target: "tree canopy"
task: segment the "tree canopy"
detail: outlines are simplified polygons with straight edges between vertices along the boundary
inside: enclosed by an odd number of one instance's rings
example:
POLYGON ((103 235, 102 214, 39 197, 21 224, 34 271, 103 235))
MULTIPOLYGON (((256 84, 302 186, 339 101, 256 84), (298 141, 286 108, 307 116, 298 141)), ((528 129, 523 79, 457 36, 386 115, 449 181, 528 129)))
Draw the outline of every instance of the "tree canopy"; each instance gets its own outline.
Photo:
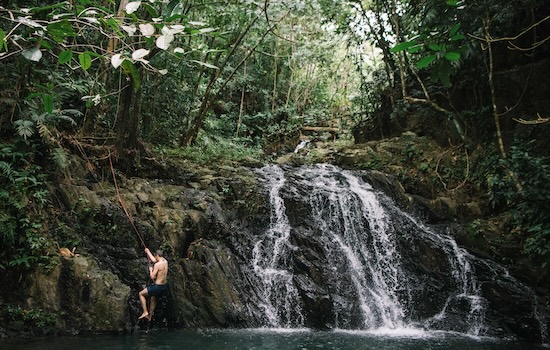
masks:
POLYGON ((119 158, 134 164, 143 156, 144 141, 153 147, 188 149, 189 145, 234 144, 268 155, 278 149, 272 145, 307 128, 329 128, 313 130, 337 130, 342 138, 354 136, 356 143, 393 136, 409 130, 432 137, 442 144, 459 145, 467 152, 488 145, 496 146, 495 163, 477 164, 487 172, 479 182, 491 197, 495 207, 504 206, 529 214, 529 219, 517 219, 514 226, 528 233, 526 248, 542 257, 550 257, 549 216, 543 197, 548 194, 548 139, 544 137, 549 121, 548 85, 539 82, 548 81, 550 14, 545 0, 484 0, 471 3, 459 0, 237 0, 208 1, 162 0, 136 1, 123 0, 17 1, 3 0, 0 9, 0 136, 2 145, 0 167, 5 185, 0 197, 6 199, 0 220, 8 229, 2 239, 10 245, 16 245, 17 237, 25 237, 20 246, 40 248, 30 217, 20 212, 31 197, 46 205, 41 188, 44 164, 30 159, 47 158, 59 167, 68 166, 67 140, 93 139, 112 148, 119 158), (526 204, 525 197, 542 193, 534 203, 526 204))

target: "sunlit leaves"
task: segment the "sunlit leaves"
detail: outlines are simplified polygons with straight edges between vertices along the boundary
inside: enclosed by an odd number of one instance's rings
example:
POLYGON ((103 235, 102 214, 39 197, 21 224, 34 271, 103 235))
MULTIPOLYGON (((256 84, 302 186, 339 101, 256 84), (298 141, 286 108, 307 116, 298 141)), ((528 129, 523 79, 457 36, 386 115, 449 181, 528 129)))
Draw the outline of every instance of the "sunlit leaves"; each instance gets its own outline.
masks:
POLYGON ((121 27, 129 36, 133 36, 137 30, 137 28, 136 26, 132 24, 133 25, 121 25, 121 27))
POLYGON ((163 50, 167 50, 170 46, 171 42, 174 40, 174 36, 170 34, 168 35, 162 35, 157 38, 155 43, 157 47, 163 50))
POLYGON ((147 37, 151 37, 155 32, 155 28, 154 27, 152 24, 146 23, 148 24, 141 24, 139 25, 139 29, 143 36, 147 37))
POLYGON ((84 71, 88 70, 91 66, 92 65, 92 61, 91 56, 89 52, 85 52, 80 54, 79 54, 78 58, 80 66, 84 71))
POLYGON ((135 2, 131 2, 126 5, 125 10, 127 14, 131 14, 137 11, 141 4, 141 1, 133 1, 135 2))
POLYGON ((73 54, 71 50, 65 50, 61 52, 58 57, 58 64, 64 64, 70 62, 73 56, 73 54))
POLYGON ((150 50, 144 49, 138 49, 132 53, 132 59, 135 61, 141 61, 145 63, 147 63, 147 61, 143 59, 150 53, 150 50))
POLYGON ((111 57, 111 64, 115 69, 119 67, 122 63, 125 60, 123 59, 121 54, 116 54, 111 57))

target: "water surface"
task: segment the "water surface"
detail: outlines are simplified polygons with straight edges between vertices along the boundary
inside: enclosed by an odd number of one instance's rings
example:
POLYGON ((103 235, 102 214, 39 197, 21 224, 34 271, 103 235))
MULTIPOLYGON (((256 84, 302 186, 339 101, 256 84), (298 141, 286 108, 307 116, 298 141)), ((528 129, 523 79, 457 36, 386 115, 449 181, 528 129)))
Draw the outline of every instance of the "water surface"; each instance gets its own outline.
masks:
POLYGON ((136 349, 140 350, 175 349, 211 350, 311 350, 316 349, 349 350, 373 349, 380 350, 464 350, 514 350, 549 349, 549 347, 538 345, 499 340, 490 338, 470 337, 453 333, 437 332, 426 332, 418 330, 378 331, 340 331, 324 332, 304 330, 264 329, 246 329, 242 330, 183 330, 175 331, 153 330, 148 333, 137 333, 126 335, 115 335, 60 337, 45 338, 14 343, 0 342, 0 349, 21 350, 87 350, 97 349, 108 350, 125 350, 136 349))

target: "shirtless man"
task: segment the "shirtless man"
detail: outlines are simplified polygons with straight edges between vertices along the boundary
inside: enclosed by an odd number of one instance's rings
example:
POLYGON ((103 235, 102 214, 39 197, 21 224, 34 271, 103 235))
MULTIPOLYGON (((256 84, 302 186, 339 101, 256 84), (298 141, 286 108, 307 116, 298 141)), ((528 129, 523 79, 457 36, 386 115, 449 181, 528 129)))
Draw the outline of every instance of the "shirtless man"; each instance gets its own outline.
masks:
POLYGON ((139 319, 146 318, 151 321, 156 304, 156 298, 165 294, 167 290, 167 284, 168 262, 163 256, 163 252, 160 250, 156 250, 154 257, 148 248, 145 248, 145 252, 150 262, 154 263, 154 266, 149 266, 149 271, 150 277, 154 282, 153 284, 145 288, 138 293, 143 310, 143 312, 139 319), (150 308, 148 311, 146 300, 147 296, 150 296, 150 308))

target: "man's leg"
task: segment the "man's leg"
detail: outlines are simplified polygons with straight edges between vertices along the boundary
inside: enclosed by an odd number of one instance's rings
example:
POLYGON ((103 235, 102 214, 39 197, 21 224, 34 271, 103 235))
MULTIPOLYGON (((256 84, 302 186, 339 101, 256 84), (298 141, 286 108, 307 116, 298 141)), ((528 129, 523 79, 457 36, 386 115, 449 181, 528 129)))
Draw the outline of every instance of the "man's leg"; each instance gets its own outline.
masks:
POLYGON ((156 305, 156 298, 155 296, 151 296, 150 301, 150 309, 148 319, 150 322, 153 316, 156 305))
POLYGON ((146 302, 147 302, 146 298, 148 294, 147 288, 144 288, 143 290, 139 292, 139 297, 143 311, 142 315, 137 319, 141 319, 149 316, 149 313, 147 309, 147 305, 146 302))

